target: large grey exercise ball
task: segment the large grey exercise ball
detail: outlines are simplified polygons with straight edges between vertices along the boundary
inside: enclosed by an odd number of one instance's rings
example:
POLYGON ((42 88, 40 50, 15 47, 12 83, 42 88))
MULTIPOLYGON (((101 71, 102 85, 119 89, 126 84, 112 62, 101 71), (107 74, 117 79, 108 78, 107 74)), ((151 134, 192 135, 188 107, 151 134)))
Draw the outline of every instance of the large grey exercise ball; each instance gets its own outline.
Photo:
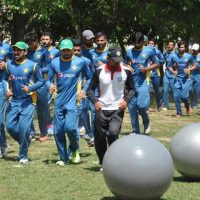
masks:
POLYGON ((154 199, 158 198, 164 194, 168 188, 173 178, 173 174, 174 168, 172 159, 170 154, 168 150, 158 141, 150 136, 140 135, 136 135, 125 136, 119 139, 112 144, 107 150, 103 160, 103 173, 105 182, 108 187, 112 193, 116 195, 119 199, 126 200, 145 200, 154 199))
POLYGON ((195 123, 188 125, 179 130, 173 138, 171 142, 170 152, 172 156, 174 163, 175 168, 184 176, 187 178, 191 179, 200 180, 200 123, 195 123))

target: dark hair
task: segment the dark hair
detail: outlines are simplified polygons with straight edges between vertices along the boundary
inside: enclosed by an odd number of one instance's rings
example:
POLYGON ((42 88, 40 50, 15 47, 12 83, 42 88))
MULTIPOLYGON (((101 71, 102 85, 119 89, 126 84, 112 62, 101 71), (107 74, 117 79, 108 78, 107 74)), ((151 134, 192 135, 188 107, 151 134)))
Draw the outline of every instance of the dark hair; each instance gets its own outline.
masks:
POLYGON ((148 42, 151 41, 153 41, 156 46, 157 42, 155 38, 152 38, 148 40, 148 42))
POLYGON ((144 41, 144 37, 143 33, 139 32, 135 32, 135 34, 134 32, 131 38, 132 43, 138 43, 144 41))
POLYGON ((33 41, 37 41, 38 40, 38 36, 37 33, 29 32, 31 33, 28 33, 24 36, 25 42, 33 41))
POLYGON ((173 43, 174 47, 175 46, 175 42, 173 40, 169 40, 167 43, 167 44, 172 43, 173 43))
POLYGON ((49 36, 50 38, 51 39, 52 39, 52 35, 51 32, 46 31, 42 33, 42 36, 49 36))
POLYGON ((187 43, 185 41, 181 41, 178 43, 178 47, 179 49, 181 45, 185 45, 184 46, 187 50, 188 46, 187 43))
POLYGON ((81 46, 82 44, 81 40, 78 38, 74 38, 73 40, 72 38, 73 45, 76 46, 81 46))
POLYGON ((107 39, 107 37, 105 33, 103 32, 97 32, 95 35, 95 39, 96 39, 102 36, 106 39, 107 39))

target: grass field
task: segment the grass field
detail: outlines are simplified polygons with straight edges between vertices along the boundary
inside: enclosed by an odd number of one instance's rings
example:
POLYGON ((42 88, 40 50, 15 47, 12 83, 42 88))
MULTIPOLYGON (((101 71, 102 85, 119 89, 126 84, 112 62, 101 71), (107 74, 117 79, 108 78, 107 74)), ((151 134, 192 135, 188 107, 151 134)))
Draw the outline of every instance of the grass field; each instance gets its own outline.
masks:
MULTIPOLYGON (((87 146, 85 141, 81 139, 80 152, 82 162, 78 165, 71 165, 64 167, 55 166, 55 162, 59 159, 53 137, 41 144, 39 141, 32 142, 29 153, 31 161, 28 165, 21 165, 13 159, 18 153, 18 146, 8 135, 9 150, 7 159, 0 159, 0 200, 34 200, 38 199, 43 200, 113 200, 117 199, 113 195, 107 188, 104 182, 102 173, 99 171, 99 167, 97 163, 97 158, 93 147, 87 147, 87 146)), ((187 124, 194 122, 198 122, 200 117, 200 109, 194 110, 192 116, 184 116, 177 119, 175 116, 175 111, 173 107, 172 110, 158 112, 151 107, 150 112, 152 131, 151 135, 159 140, 169 149, 171 139, 180 128, 187 124)), ((170 187, 161 199, 166 200, 200 200, 200 183, 196 182, 188 182, 175 170, 173 182, 170 187)), ((126 113, 123 124, 121 136, 131 133, 131 128, 129 114, 126 113)))

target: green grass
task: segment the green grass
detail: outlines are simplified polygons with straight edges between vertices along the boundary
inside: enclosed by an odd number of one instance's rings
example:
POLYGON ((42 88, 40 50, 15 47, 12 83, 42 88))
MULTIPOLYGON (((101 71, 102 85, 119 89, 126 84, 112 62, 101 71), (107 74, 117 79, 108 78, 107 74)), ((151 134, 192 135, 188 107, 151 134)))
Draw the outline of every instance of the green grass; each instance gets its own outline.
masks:
MULTIPOLYGON (((0 159, 0 200, 34 200, 38 199, 45 200, 116 200, 112 193, 108 190, 104 182, 102 173, 99 172, 99 167, 97 163, 98 160, 95 153, 94 148, 87 147, 86 142, 81 139, 80 151, 82 163, 78 165, 70 165, 63 168, 55 165, 55 162, 59 159, 53 138, 50 138, 47 142, 43 143, 37 142, 39 141, 32 142, 29 153, 31 161, 28 165, 24 166, 13 160, 14 156, 18 155, 18 146, 8 135, 9 153, 7 159, 0 159)), ((184 116, 179 119, 175 119, 175 111, 173 107, 172 110, 158 112, 154 109, 150 109, 150 114, 152 129, 152 136, 158 138, 168 149, 171 139, 180 128, 187 124, 199 121, 199 110, 194 111, 191 117, 184 116)), ((170 200, 196 200, 200 199, 200 183, 196 182, 187 182, 176 170, 174 174, 174 179, 170 187, 161 199, 170 200)), ((121 136, 125 135, 131 132, 131 128, 129 114, 126 113, 122 127, 121 136)))

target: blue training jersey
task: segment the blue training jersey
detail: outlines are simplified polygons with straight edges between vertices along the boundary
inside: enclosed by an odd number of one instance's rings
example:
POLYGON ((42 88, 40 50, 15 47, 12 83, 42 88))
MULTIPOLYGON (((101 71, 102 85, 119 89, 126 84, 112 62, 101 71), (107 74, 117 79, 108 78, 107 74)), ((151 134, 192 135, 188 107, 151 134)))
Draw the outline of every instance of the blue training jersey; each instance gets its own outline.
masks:
MULTIPOLYGON (((155 48, 156 55, 158 59, 160 64, 164 64, 165 60, 163 55, 161 51, 160 50, 155 48)), ((153 69, 151 73, 151 77, 160 76, 160 72, 159 68, 154 68, 156 69, 153 69)))
POLYGON ((157 63, 158 65, 159 61, 157 57, 156 58, 156 53, 153 47, 146 46, 148 47, 144 47, 140 50, 136 50, 135 48, 129 49, 127 50, 126 55, 127 63, 129 63, 130 61, 131 66, 134 70, 134 72, 133 77, 136 88, 148 84, 147 79, 149 75, 148 73, 144 73, 140 71, 140 67, 141 65, 145 67, 147 67, 150 60, 153 63, 157 63))
POLYGON ((163 54, 166 64, 165 73, 168 78, 174 78, 174 74, 170 71, 168 67, 173 55, 176 54, 175 51, 171 51, 173 52, 164 52, 163 54))
POLYGON ((74 55, 71 59, 67 60, 63 60, 61 56, 56 58, 51 62, 51 66, 49 70, 48 77, 47 86, 50 87, 50 85, 55 75, 56 79, 57 93, 55 101, 55 108, 65 108, 70 110, 71 109, 78 109, 77 100, 77 94, 81 73, 86 77, 86 83, 83 89, 86 93, 86 91, 89 85, 89 82, 91 78, 91 74, 87 64, 84 59, 81 58, 74 55))
POLYGON ((41 46, 39 48, 34 51, 28 50, 27 55, 26 57, 30 60, 31 60, 36 63, 38 63, 41 69, 42 73, 46 73, 48 72, 48 68, 47 66, 48 62, 48 58, 50 55, 49 51, 45 48, 41 46))
MULTIPOLYGON (((2 61, 6 62, 7 59, 12 59, 13 57, 13 53, 12 49, 10 45, 4 42, 0 42, 0 61, 2 61)), ((3 71, 5 70, 0 70, 0 88, 2 88, 2 81, 3 71)))
POLYGON ((50 53, 48 54, 47 55, 47 67, 49 67, 51 63, 51 61, 55 58, 60 56, 60 51, 55 47, 52 46, 48 49, 46 50, 50 53))
POLYGON ((38 65, 30 60, 27 59, 21 63, 17 63, 15 60, 9 61, 7 63, 6 69, 4 72, 3 79, 7 84, 8 85, 8 79, 11 84, 13 95, 13 99, 25 99, 29 98, 32 100, 31 94, 29 93, 25 93, 22 89, 22 85, 28 86, 29 88, 29 92, 35 91, 36 90, 44 84, 44 81, 40 70, 38 65), (32 80, 34 77, 35 83, 32 82, 32 80))
POLYGON ((199 53, 196 55, 192 55, 195 63, 196 65, 196 69, 195 69, 192 71, 191 72, 192 77, 199 82, 200 80, 200 54, 199 53))
POLYGON ((101 64, 100 63, 106 64, 107 62, 107 58, 108 50, 107 45, 103 51, 99 51, 95 48, 94 48, 89 51, 91 59, 95 69, 99 67, 100 67, 101 64))
POLYGON ((176 54, 173 54, 168 67, 173 67, 174 65, 177 69, 178 74, 177 75, 178 78, 185 79, 189 78, 188 74, 184 72, 184 68, 185 69, 189 68, 189 66, 195 63, 194 60, 193 56, 192 55, 188 53, 184 53, 183 57, 182 55, 181 57, 179 53, 174 53, 176 54))

